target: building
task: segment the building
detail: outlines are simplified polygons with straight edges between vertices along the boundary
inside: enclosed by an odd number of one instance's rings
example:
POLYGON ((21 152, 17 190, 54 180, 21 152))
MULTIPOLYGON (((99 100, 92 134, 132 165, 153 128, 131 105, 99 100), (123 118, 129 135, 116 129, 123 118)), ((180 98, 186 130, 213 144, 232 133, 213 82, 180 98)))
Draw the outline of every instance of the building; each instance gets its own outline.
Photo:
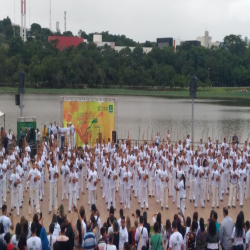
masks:
POLYGON ((190 40, 188 41, 182 41, 181 44, 182 45, 185 43, 187 43, 191 45, 197 46, 201 46, 201 42, 196 40, 190 40))
MULTIPOLYGON (((102 39, 102 35, 96 34, 94 34, 93 37, 93 43, 95 43, 97 47, 102 47, 106 45, 110 46, 113 49, 118 52, 125 48, 128 48, 125 46, 115 46, 115 42, 103 42, 102 39)), ((149 53, 152 49, 152 47, 142 47, 144 53, 149 53)), ((127 47, 133 51, 136 47, 127 47)))
POLYGON ((157 38, 157 47, 162 49, 162 48, 171 46, 172 48, 174 45, 174 39, 172 38, 157 38))
POLYGON ((48 39, 48 41, 58 40, 57 47, 60 51, 62 51, 66 48, 71 47, 69 46, 73 46, 75 47, 79 45, 79 44, 84 42, 84 40, 83 38, 75 37, 58 36, 57 36, 49 36, 48 39))
POLYGON ((202 37, 197 37, 196 40, 199 41, 200 41, 201 45, 202 46, 206 48, 210 48, 211 46, 212 41, 212 37, 210 35, 209 37, 209 32, 207 31, 205 31, 205 35, 202 37))

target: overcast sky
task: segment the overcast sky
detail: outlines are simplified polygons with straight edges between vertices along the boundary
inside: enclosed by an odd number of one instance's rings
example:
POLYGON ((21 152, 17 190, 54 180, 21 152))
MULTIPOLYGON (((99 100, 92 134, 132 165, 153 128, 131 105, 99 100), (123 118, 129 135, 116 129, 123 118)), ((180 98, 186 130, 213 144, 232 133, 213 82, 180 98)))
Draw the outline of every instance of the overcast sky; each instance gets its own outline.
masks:
MULTIPOLYGON (((136 41, 143 42, 146 40, 155 41, 157 37, 170 37, 179 38, 182 40, 192 40, 199 36, 203 36, 205 30, 208 30, 214 41, 222 41, 225 36, 231 34, 237 34, 250 37, 250 0, 148 0, 52 0, 52 31, 56 29, 56 21, 60 21, 60 29, 64 32, 64 11, 67 11, 67 30, 71 30, 75 35, 80 28, 87 33, 94 32, 108 31, 113 34, 123 34, 136 41)), ((49 4, 50 0, 27 0, 27 28, 33 23, 38 23, 44 27, 49 28, 49 4)), ((20 25, 20 10, 21 0, 0 0, 0 20, 8 16, 16 23, 20 25)))

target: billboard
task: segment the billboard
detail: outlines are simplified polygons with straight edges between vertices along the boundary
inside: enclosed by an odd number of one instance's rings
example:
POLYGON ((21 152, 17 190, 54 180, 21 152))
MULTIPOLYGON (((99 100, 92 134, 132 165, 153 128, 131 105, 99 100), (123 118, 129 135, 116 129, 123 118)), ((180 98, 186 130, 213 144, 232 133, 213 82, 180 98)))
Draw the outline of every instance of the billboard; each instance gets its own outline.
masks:
POLYGON ((76 144, 81 147, 85 142, 87 140, 90 146, 93 146, 101 133, 101 137, 107 141, 108 139, 112 140, 112 133, 115 129, 116 98, 104 98, 82 97, 61 97, 61 115, 62 123, 65 128, 70 121, 74 126, 76 135, 75 136, 76 144))

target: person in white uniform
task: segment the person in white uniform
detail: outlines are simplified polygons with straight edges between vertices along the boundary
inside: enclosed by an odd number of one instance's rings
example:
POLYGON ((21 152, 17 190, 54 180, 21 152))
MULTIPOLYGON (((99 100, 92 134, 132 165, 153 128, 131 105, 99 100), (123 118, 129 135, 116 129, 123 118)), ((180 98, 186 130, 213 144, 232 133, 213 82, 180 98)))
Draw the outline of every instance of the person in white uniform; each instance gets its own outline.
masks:
POLYGON ((111 170, 110 168, 108 173, 109 185, 109 190, 108 207, 108 211, 111 206, 111 200, 112 202, 112 207, 113 205, 114 209, 116 209, 115 194, 115 184, 117 177, 116 171, 115 169, 114 162, 111 167, 111 170))
POLYGON ((168 209, 168 180, 169 182, 168 171, 167 173, 165 162, 163 165, 163 168, 160 173, 161 185, 161 210, 163 210, 164 204, 165 201, 165 208, 168 209))
POLYGON ((7 171, 7 167, 4 163, 3 161, 3 157, 0 157, 0 166, 2 174, 1 184, 2 188, 2 194, 3 202, 6 202, 6 183, 7 173, 6 175, 7 171))
POLYGON ((66 163, 65 157, 62 161, 61 171, 62 181, 62 200, 64 200, 64 198, 68 199, 69 187, 69 178, 70 170, 67 164, 66 163))
POLYGON ((124 206, 125 210, 126 208, 130 209, 130 193, 131 183, 133 179, 133 175, 130 170, 129 172, 128 163, 126 163, 126 171, 125 171, 123 176, 124 186, 124 206))
POLYGON ((141 164, 141 168, 139 172, 139 178, 141 186, 141 197, 140 195, 141 201, 141 207, 143 210, 144 206, 144 202, 145 204, 145 206, 148 211, 148 203, 147 186, 147 181, 149 177, 148 174, 147 170, 145 169, 145 165, 143 161, 141 164))
POLYGON ((59 176, 58 172, 58 168, 56 164, 56 162, 53 158, 52 163, 52 164, 49 168, 49 172, 50 188, 50 192, 49 209, 49 214, 51 213, 52 209, 52 201, 55 209, 57 206, 57 191, 58 193, 57 186, 57 180, 59 176))
POLYGON ((97 172, 95 170, 93 162, 91 165, 91 171, 89 173, 88 180, 89 184, 89 188, 90 192, 89 191, 90 198, 89 198, 91 206, 92 204, 96 204, 96 188, 98 181, 97 172))
MULTIPOLYGON (((30 200, 31 204, 30 205, 30 209, 33 210, 33 200, 36 206, 36 212, 39 213, 40 213, 40 206, 38 198, 38 190, 37 181, 40 180, 41 176, 39 171, 37 169, 37 162, 33 161, 32 166, 32 167, 29 172, 28 179, 28 180, 30 184, 30 200)), ((34 214, 33 212, 32 214, 34 214)))
POLYGON ((244 193, 245 187, 246 177, 247 179, 246 174, 246 170, 244 162, 241 162, 241 165, 238 171, 239 173, 239 191, 240 195, 239 195, 240 200, 240 204, 241 208, 243 207, 244 203, 244 193))
POLYGON ((16 211, 18 217, 19 215, 19 211, 18 194, 18 185, 20 182, 21 181, 19 176, 16 172, 16 166, 14 166, 13 171, 13 172, 10 177, 9 181, 11 186, 11 207, 14 211, 15 203, 16 205, 16 211))
POLYGON ((70 129, 71 138, 72 144, 72 148, 75 148, 76 147, 75 140, 75 129, 73 124, 71 124, 70 129))
POLYGON ((196 186, 195 194, 196 192, 195 201, 195 208, 197 208, 198 204, 198 199, 200 195, 200 200, 202 208, 204 208, 204 200, 202 186, 203 172, 204 174, 202 166, 200 164, 200 158, 197 163, 198 163, 198 165, 196 169, 195 170, 196 186))
POLYGON ((212 195, 213 193, 212 202, 212 208, 214 208, 216 203, 217 208, 219 208, 219 190, 220 174, 218 169, 218 165, 215 163, 214 162, 212 173, 212 195))
POLYGON ((20 183, 18 185, 18 198, 19 204, 18 204, 20 208, 22 208, 23 196, 23 187, 22 180, 23 182, 24 173, 23 169, 20 165, 20 161, 18 158, 17 163, 16 171, 20 178, 20 183))
POLYGON ((235 208, 236 208, 235 204, 236 196, 236 188, 238 183, 239 175, 237 168, 237 166, 235 162, 233 164, 233 169, 231 169, 229 173, 230 175, 230 189, 229 193, 228 208, 230 208, 231 206, 235 208))
POLYGON ((180 205, 180 211, 182 215, 184 215, 185 207, 186 191, 185 179, 185 175, 183 173, 179 178, 179 182, 178 186, 175 187, 176 191, 180 192, 179 193, 180 205))
POLYGON ((71 212, 72 202, 76 209, 77 206, 77 202, 76 193, 77 186, 76 184, 78 181, 78 175, 77 175, 73 166, 72 165, 70 169, 69 180, 69 192, 70 190, 69 199, 69 212, 71 212))
POLYGON ((154 157, 151 157, 151 160, 149 166, 149 197, 153 196, 154 198, 155 194, 155 175, 156 163, 154 161, 154 157))
MULTIPOLYGON (((80 191, 81 189, 81 193, 84 194, 83 185, 83 172, 84 162, 81 158, 81 156, 82 155, 78 154, 78 158, 76 160, 76 164, 78 167, 78 173, 77 171, 78 177, 78 185, 80 191)), ((80 192, 78 191, 77 191, 78 193, 80 192)))
POLYGON ((190 187, 189 192, 189 198, 190 202, 195 201, 195 172, 196 166, 194 165, 194 161, 192 156, 191 161, 191 163, 189 165, 189 171, 188 169, 189 175, 189 183, 190 187))

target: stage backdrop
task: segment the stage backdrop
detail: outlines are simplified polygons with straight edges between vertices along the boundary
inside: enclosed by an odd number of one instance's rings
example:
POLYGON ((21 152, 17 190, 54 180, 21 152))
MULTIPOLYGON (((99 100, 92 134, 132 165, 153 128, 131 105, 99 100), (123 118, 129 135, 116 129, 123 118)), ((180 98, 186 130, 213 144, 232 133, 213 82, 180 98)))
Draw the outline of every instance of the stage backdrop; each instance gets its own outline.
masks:
POLYGON ((70 121, 74 125, 76 134, 76 142, 78 146, 82 146, 87 139, 90 146, 93 146, 95 143, 97 138, 99 138, 99 133, 103 134, 102 135, 102 139, 108 140, 109 137, 112 142, 112 133, 115 129, 116 98, 110 98, 76 97, 61 97, 61 116, 63 125, 65 128, 70 121))

